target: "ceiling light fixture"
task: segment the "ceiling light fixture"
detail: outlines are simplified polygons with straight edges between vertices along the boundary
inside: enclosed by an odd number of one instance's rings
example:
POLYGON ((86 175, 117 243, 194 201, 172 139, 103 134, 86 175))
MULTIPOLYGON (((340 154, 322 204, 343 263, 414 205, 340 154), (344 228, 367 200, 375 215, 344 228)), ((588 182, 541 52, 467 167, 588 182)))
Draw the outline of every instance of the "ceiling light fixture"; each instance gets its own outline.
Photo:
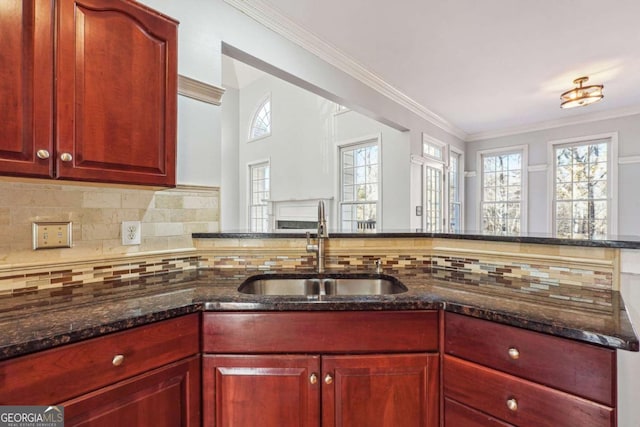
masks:
POLYGON ((603 85, 595 85, 583 86, 583 83, 587 82, 589 78, 585 76, 577 78, 572 82, 579 86, 560 95, 561 102, 561 108, 565 109, 570 108, 589 105, 602 99, 603 97, 603 85))

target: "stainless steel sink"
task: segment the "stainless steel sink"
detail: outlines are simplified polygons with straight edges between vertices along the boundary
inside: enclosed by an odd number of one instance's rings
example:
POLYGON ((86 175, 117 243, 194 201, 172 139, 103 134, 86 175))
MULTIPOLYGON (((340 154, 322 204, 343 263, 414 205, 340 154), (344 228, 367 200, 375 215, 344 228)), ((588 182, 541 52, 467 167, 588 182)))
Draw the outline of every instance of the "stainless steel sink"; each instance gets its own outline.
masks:
POLYGON ((290 296, 294 295, 303 296, 338 295, 383 295, 403 293, 407 291, 407 287, 393 277, 384 275, 343 275, 335 274, 331 275, 323 274, 324 275, 306 276, 293 275, 289 276, 279 275, 261 275, 249 277, 238 289, 239 292, 247 294, 285 296, 290 296))

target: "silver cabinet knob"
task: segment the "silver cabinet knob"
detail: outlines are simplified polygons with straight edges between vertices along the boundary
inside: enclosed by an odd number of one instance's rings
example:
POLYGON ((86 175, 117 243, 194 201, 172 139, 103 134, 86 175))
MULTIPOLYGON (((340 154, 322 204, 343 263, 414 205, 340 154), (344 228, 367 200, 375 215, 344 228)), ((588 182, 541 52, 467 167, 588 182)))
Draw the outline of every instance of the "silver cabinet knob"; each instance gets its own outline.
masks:
POLYGON ((515 360, 518 359, 519 359, 520 355, 518 348, 512 347, 508 349, 508 354, 510 358, 515 360))
POLYGON ((313 385, 317 384, 318 380, 317 374, 316 373, 312 373, 309 378, 310 383, 313 385))
POLYGON ((118 354, 119 355, 115 355, 112 361, 112 365, 115 366, 120 366, 124 361, 124 355, 118 354))
POLYGON ((518 407, 518 404, 516 399, 514 398, 509 398, 506 403, 509 410, 513 411, 513 412, 517 411, 518 407))
POLYGON ((70 162, 73 158, 71 154, 66 152, 60 155, 60 159, 64 162, 70 162))
POLYGON ((48 159, 50 156, 50 154, 48 150, 44 149, 41 149, 36 152, 37 157, 41 159, 48 159))
POLYGON ((333 380, 333 376, 332 378, 331 374, 327 374, 324 379, 324 382, 329 385, 330 384, 332 384, 333 380))

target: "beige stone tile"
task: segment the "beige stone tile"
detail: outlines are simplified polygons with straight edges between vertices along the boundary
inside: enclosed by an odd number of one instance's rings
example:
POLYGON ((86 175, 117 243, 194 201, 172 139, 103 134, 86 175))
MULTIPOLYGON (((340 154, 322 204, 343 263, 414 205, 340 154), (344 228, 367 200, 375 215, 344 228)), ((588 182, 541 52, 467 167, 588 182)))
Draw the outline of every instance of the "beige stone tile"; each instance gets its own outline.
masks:
POLYGON ((161 209, 183 209, 183 195, 156 194, 155 199, 155 207, 161 209))
MULTIPOLYGON (((183 223, 174 223, 169 222, 165 223, 158 223, 152 224, 153 232, 149 235, 158 237, 163 236, 177 236, 185 234, 184 227, 183 223)), ((143 226, 143 230, 145 229, 143 226)))
POLYGON ((145 211, 142 217, 142 221, 145 223, 153 223, 166 222, 170 222, 170 218, 172 210, 168 209, 151 209, 146 211, 145 211))
POLYGON ((83 199, 82 206, 86 208, 122 208, 122 198, 120 192, 94 191, 85 191, 83 194, 83 199))
POLYGON ((91 241, 92 240, 100 240, 115 239, 120 237, 121 227, 117 224, 101 224, 98 223, 94 224, 82 224, 82 232, 83 240, 91 241))
POLYGON ((172 236, 168 237, 168 245, 169 249, 173 249, 194 248, 193 241, 190 235, 181 235, 179 236, 172 236))
POLYGON ((152 251, 165 250, 169 249, 168 237, 144 237, 144 234, 142 240, 142 245, 140 249, 143 251, 152 251))
POLYGON ((194 209, 217 208, 217 201, 218 197, 209 195, 204 195, 200 196, 183 196, 183 208, 188 209, 194 209))
POLYGON ((142 191, 126 192, 122 194, 122 208, 148 209, 153 207, 153 205, 155 194, 153 191, 142 191))

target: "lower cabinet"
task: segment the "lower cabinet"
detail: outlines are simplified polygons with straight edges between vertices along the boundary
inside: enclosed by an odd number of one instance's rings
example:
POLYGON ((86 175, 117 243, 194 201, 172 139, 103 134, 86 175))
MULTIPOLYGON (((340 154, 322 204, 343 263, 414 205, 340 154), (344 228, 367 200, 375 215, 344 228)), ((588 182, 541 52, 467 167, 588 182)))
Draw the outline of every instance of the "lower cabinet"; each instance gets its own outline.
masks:
POLYGON ((109 427, 116 426, 159 427, 196 427, 200 425, 200 356, 194 356, 188 359, 174 363, 84 395, 75 399, 62 403, 65 413, 65 426, 109 427))
POLYGON ((615 351, 595 346, 446 312, 443 361, 444 427, 472 426, 477 427, 501 426, 536 427, 609 427, 616 426, 616 362, 615 351))
POLYGON ((438 318, 436 312, 356 312, 344 313, 326 312, 322 313, 208 313, 204 315, 203 334, 203 362, 203 425, 220 427, 259 426, 265 427, 312 426, 422 427, 439 426, 439 391, 438 318), (229 354, 239 350, 238 343, 251 347, 252 354, 229 354), (287 354, 276 354, 277 348, 287 349, 287 354), (277 320, 280 328, 273 330, 271 322, 277 320), (386 331, 395 331, 395 335, 385 339, 386 331))

